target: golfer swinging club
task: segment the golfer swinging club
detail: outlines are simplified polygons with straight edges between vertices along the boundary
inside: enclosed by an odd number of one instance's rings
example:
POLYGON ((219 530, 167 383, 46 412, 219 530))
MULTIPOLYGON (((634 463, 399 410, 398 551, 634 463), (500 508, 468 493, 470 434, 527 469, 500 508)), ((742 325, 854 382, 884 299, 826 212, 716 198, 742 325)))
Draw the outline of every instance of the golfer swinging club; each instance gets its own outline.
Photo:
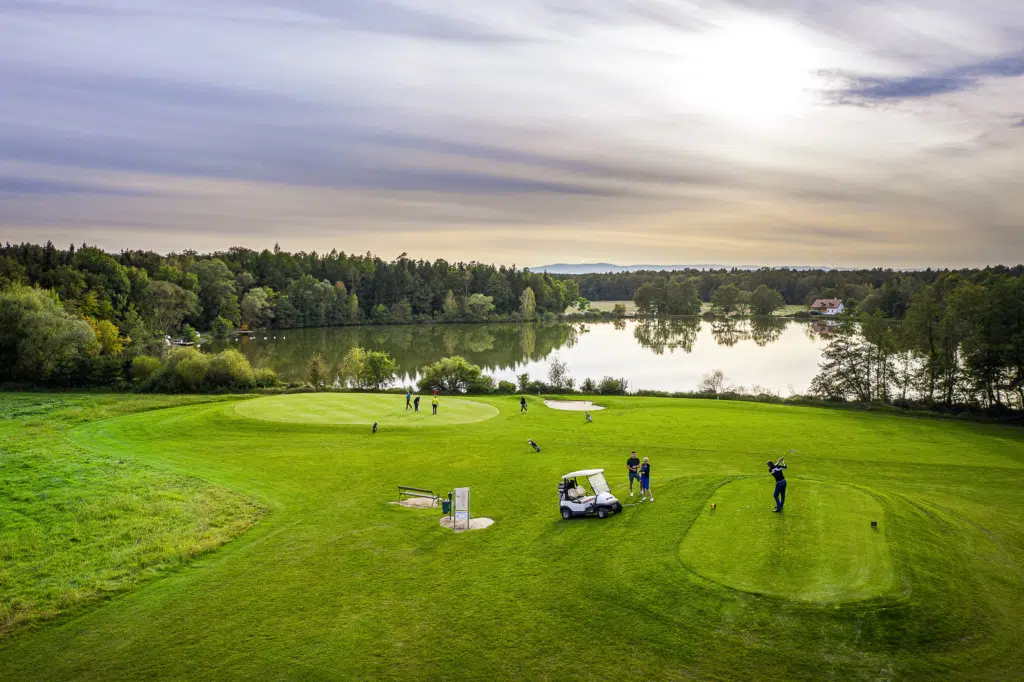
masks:
POLYGON ((783 457, 775 463, 769 460, 767 464, 770 474, 776 479, 776 484, 773 496, 776 503, 776 507, 773 512, 782 512, 785 500, 787 482, 782 471, 787 468, 783 457))

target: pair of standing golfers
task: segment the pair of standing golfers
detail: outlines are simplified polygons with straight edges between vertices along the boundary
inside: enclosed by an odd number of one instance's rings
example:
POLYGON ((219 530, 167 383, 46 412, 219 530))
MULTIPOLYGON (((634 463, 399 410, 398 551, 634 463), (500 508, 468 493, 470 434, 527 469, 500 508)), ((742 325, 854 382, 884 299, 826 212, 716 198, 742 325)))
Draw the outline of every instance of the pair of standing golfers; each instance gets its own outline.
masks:
POLYGON ((650 490, 650 465, 648 457, 644 457, 642 461, 638 458, 635 449, 627 461, 627 467, 629 474, 630 496, 633 497, 633 484, 634 480, 639 482, 640 488, 641 502, 647 499, 654 501, 653 495, 650 490))
MULTIPOLYGON (((412 397, 411 392, 407 391, 405 398, 406 398, 406 409, 414 408, 415 413, 419 411, 420 396, 418 394, 413 400, 412 397)), ((432 414, 436 415, 438 412, 438 407, 439 401, 437 392, 435 388, 432 401, 432 414)))

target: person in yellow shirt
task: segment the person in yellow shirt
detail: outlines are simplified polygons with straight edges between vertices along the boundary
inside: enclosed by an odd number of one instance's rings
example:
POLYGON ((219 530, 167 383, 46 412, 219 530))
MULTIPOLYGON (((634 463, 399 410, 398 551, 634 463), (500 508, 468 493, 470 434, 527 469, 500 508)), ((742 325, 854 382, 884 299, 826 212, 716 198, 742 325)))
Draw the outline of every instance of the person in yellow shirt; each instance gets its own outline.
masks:
POLYGON ((438 398, 436 394, 436 392, 432 400, 432 411, 433 409, 432 415, 436 415, 438 411, 438 398))

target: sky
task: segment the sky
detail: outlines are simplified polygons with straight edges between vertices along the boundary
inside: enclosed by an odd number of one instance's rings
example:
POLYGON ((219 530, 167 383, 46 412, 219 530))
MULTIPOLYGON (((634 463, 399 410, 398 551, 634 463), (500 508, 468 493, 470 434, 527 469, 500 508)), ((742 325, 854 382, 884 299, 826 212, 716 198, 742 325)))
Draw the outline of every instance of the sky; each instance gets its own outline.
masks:
POLYGON ((239 247, 352 252, 526 265, 560 262, 701 263, 867 267, 981 266, 1024 262, 1024 3, 1016 0, 541 0, 278 0, 0 0, 0 241, 97 245, 110 250, 205 251, 239 247))

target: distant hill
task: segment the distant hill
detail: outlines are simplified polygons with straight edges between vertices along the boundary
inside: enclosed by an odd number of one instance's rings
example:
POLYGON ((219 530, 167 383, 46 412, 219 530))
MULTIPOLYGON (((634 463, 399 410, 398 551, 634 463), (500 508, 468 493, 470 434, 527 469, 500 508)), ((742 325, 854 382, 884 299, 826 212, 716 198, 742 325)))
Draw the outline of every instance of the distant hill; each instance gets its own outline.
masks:
MULTIPOLYGON (((574 274, 613 273, 635 271, 669 271, 690 269, 705 270, 734 269, 743 270, 756 270, 765 266, 751 265, 697 264, 675 265, 638 264, 632 265, 618 265, 610 263, 592 263, 574 264, 558 263, 554 264, 531 267, 530 270, 536 272, 546 272, 552 274, 574 274)), ((848 270, 851 268, 836 268, 828 266, 776 266, 792 270, 848 270)))

